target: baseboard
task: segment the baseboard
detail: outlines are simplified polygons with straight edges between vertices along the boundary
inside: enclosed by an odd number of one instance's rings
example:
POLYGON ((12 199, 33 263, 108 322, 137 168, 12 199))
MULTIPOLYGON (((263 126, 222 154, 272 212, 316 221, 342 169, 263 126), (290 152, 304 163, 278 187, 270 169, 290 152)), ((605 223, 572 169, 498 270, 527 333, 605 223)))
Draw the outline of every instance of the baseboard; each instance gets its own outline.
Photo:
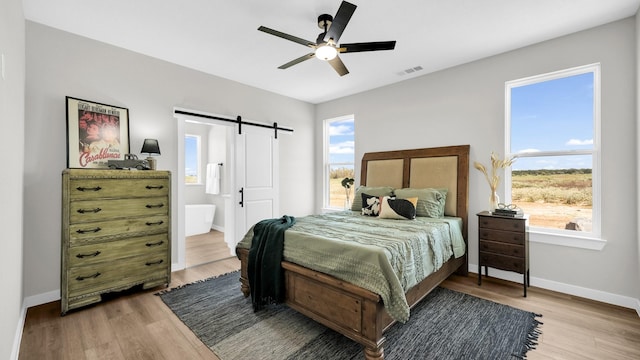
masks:
POLYGON ((18 360, 24 326, 26 319, 27 307, 24 301, 23 302, 20 315, 14 339, 13 347, 9 360, 18 360))
POLYGON ((220 226, 218 225, 212 224, 211 228, 214 230, 216 230, 220 232, 223 232, 224 234, 224 226, 220 226))
MULTIPOLYGON (((566 294, 577 296, 588 299, 636 310, 640 317, 640 299, 630 297, 582 287, 534 277, 530 277, 531 286, 533 286, 566 294)), ((523 279, 523 275, 512 272, 489 268, 489 276, 518 283, 522 283, 523 279)), ((474 264, 469 264, 469 272, 476 274, 478 270, 478 265, 474 264)))
POLYGON ((60 300, 60 290, 58 289, 53 291, 32 296, 26 297, 23 302, 26 310, 27 308, 55 301, 60 300))

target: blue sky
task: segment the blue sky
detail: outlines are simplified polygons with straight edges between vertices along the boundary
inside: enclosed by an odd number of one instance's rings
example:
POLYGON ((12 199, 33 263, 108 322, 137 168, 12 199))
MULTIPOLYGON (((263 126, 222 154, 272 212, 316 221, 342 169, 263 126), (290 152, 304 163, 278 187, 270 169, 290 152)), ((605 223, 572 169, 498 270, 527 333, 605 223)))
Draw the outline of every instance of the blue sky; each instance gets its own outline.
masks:
MULTIPOLYGON (((546 151, 580 150, 593 148, 593 83, 594 79, 592 71, 587 73, 511 88, 511 139, 512 153, 546 151)), ((512 166, 512 170, 540 169, 592 168, 591 156, 548 156, 539 158, 519 158, 512 166)))
POLYGON ((185 176, 193 176, 197 175, 197 138, 192 136, 185 136, 185 176))
POLYGON ((330 151, 329 149, 331 163, 344 162, 354 163, 354 121, 352 117, 351 119, 336 121, 330 123, 329 127, 330 151))

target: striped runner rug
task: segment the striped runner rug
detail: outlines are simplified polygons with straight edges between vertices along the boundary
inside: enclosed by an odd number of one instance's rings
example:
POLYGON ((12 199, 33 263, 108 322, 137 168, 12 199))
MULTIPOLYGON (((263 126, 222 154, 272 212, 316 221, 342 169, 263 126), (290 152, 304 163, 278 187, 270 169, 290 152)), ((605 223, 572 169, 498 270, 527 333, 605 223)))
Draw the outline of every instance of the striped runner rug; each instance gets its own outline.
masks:
MULTIPOLYGON (((258 312, 253 311, 250 299, 244 297, 240 291, 239 271, 208 279, 158 293, 163 301, 221 360, 258 359, 278 360, 283 359, 364 359, 362 346, 283 305, 272 305, 258 312)), ((411 310, 411 317, 407 323, 394 325, 386 334, 387 339, 384 347, 386 360, 431 359, 522 359, 530 349, 535 348, 540 331, 540 315, 443 288, 438 287, 411 310)))

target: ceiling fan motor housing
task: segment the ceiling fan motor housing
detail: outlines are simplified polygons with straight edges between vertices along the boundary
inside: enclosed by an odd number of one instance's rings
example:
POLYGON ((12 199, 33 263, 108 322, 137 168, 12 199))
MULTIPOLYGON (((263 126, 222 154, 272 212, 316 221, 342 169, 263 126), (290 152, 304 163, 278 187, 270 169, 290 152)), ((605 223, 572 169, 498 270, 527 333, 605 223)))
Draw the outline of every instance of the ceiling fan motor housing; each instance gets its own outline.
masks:
POLYGON ((332 16, 328 14, 323 14, 319 16, 318 17, 318 26, 319 28, 324 30, 328 30, 331 25, 333 21, 333 16, 332 16))

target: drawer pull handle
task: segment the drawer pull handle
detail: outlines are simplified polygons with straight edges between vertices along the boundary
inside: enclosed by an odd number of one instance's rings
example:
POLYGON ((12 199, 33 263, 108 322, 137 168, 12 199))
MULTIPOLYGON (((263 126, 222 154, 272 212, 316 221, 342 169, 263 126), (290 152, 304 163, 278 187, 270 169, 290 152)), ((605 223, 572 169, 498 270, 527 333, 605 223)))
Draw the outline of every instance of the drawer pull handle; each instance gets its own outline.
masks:
POLYGON ((97 187, 77 187, 76 189, 83 192, 86 191, 98 191, 102 189, 100 186, 95 186, 97 187))
POLYGON ((82 229, 80 229, 75 232, 82 234, 89 233, 96 233, 102 230, 101 229, 100 227, 99 227, 97 227, 93 229, 86 229, 88 230, 82 229))
POLYGON ((160 260, 153 262, 146 262, 145 265, 148 266, 155 265, 163 263, 163 261, 161 258, 160 260))
POLYGON ((82 214, 90 212, 95 213, 97 213, 101 211, 103 209, 99 208, 96 208, 92 209, 78 209, 77 212, 82 214))
POLYGON ((163 244, 165 242, 162 240, 159 241, 154 243, 147 243, 145 244, 147 247, 156 246, 163 244))
POLYGON ((149 208, 161 208, 165 205, 163 204, 147 204, 146 207, 149 208))
POLYGON ((146 188, 149 189, 162 189, 165 187, 162 185, 147 185, 146 188))
POLYGON ((96 278, 102 274, 100 272, 96 272, 95 274, 87 276, 80 276, 76 277, 77 282, 78 281, 82 281, 86 279, 95 278, 96 278))
POLYGON ((102 253, 100 251, 96 251, 96 252, 88 254, 77 254, 76 257, 79 258, 94 257, 95 257, 102 253))
POLYGON ((153 222, 146 222, 147 227, 148 226, 155 225, 159 225, 163 224, 163 223, 162 219, 161 221, 153 222))

